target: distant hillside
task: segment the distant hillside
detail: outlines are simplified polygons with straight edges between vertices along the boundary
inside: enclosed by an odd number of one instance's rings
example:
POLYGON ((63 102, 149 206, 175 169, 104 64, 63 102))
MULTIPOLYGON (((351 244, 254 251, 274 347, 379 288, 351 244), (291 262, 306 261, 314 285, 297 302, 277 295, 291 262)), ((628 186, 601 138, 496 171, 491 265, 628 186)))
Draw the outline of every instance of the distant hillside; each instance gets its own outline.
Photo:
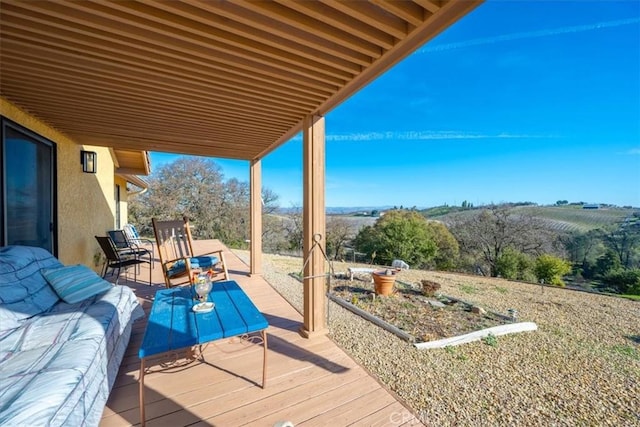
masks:
POLYGON ((535 217, 541 218, 554 226, 554 228, 564 231, 585 231, 623 222, 635 213, 640 213, 640 211, 631 209, 609 207, 596 209, 585 209, 575 206, 559 207, 547 206, 549 207, 530 206, 517 208, 520 210, 535 217))
MULTIPOLYGON (((384 205, 386 206, 376 206, 334 207, 326 207, 325 211, 327 215, 353 215, 361 213, 365 213, 369 214, 373 211, 383 211, 391 209, 393 207, 384 205)), ((278 209, 278 213, 285 215, 301 211, 301 206, 296 207, 282 207, 278 209)))
MULTIPOLYGON (((562 206, 539 206, 532 203, 523 202, 523 203, 510 204, 516 211, 539 218, 548 223, 550 228, 560 231, 588 231, 627 220, 640 221, 640 208, 620 207, 615 207, 607 205, 590 205, 570 204, 562 206), (599 208, 585 208, 582 206, 593 207, 599 208)), ((355 232, 365 225, 373 225, 379 217, 368 216, 374 209, 382 213, 390 208, 386 206, 379 207, 357 207, 327 208, 327 215, 341 218, 351 223, 355 232)), ((440 221, 446 224, 450 223, 452 219, 461 216, 474 215, 480 212, 483 207, 464 208, 459 206, 437 206, 418 211, 428 219, 440 221)), ((278 216, 285 217, 298 209, 281 209, 278 216)))
MULTIPOLYGON (((516 211, 538 218, 549 224, 550 228, 560 231, 579 231, 583 232, 613 224, 619 223, 640 214, 640 209, 609 207, 601 207, 597 209, 585 209, 581 206, 572 205, 564 206, 542 206, 529 205, 513 207, 516 211)), ((448 208, 439 207, 422 211, 428 218, 448 223, 454 218, 464 215, 474 215, 480 212, 482 208, 464 209, 456 207, 448 208), (432 215, 440 211, 445 213, 432 215)))

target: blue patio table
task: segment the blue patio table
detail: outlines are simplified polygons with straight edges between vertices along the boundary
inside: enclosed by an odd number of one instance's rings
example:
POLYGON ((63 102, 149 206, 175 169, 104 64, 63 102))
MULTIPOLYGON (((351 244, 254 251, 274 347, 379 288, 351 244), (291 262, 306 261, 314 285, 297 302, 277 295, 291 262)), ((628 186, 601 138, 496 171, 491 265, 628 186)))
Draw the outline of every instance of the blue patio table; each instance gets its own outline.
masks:
POLYGON ((263 345, 263 369, 262 388, 266 387, 266 369, 267 341, 266 330, 268 322, 245 293, 235 281, 214 282, 208 300, 216 305, 212 311, 205 313, 196 313, 191 309, 197 302, 194 298, 195 294, 191 287, 179 287, 158 291, 155 296, 139 353, 141 362, 139 383, 140 389, 140 414, 141 424, 145 425, 144 389, 145 361, 148 358, 186 349, 221 339, 246 335, 255 332, 260 332, 263 345))

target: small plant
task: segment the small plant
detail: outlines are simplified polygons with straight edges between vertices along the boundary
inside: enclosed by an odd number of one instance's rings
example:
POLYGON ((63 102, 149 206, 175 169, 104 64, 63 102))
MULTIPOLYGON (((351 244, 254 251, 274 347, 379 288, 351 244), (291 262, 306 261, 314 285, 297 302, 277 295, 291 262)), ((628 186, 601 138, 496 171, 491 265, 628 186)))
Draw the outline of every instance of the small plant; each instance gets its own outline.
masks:
POLYGON ((444 348, 447 353, 455 356, 455 358, 462 361, 466 361, 468 358, 464 353, 458 352, 456 347, 452 346, 447 346, 444 348))
POLYGON ((409 310, 415 308, 415 305, 413 303, 409 302, 402 302, 401 305, 404 309, 408 309, 409 310))
POLYGON ((441 288, 441 286, 439 283, 424 279, 421 282, 423 290, 424 295, 430 297, 434 296, 435 292, 441 288))
POLYGON ((640 360, 640 351, 639 351, 634 347, 627 345, 616 345, 612 347, 611 346, 612 351, 636 360, 640 360))
POLYGON ((477 293, 478 289, 475 287, 467 284, 464 284, 460 285, 460 290, 465 293, 469 294, 473 294, 477 293))
POLYGON ((458 351, 457 347, 456 347, 449 345, 444 348, 444 352, 445 351, 453 356, 457 359, 463 361, 463 362, 469 358, 463 353, 458 351))
POLYGON ((497 338, 496 336, 490 333, 488 335, 482 338, 482 342, 492 347, 497 347, 498 343, 497 338))
POLYGON ((103 258, 104 256, 102 252, 95 252, 93 258, 93 262, 95 267, 97 267, 103 264, 104 262, 103 258))
POLYGON ((508 289, 503 287, 496 286, 495 289, 498 292, 502 294, 506 294, 508 291, 508 289))

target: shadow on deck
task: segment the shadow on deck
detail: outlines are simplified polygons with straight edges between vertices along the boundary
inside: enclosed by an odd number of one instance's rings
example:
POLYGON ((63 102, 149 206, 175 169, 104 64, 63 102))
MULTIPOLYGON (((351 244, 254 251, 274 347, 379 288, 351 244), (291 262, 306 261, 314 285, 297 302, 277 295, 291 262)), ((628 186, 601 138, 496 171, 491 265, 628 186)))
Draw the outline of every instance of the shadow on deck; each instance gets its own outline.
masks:
MULTIPOLYGON (((250 425, 271 426, 280 421, 290 421, 296 426, 354 425, 369 426, 421 425, 419 421, 392 395, 326 336, 304 339, 298 333, 303 317, 260 276, 249 277, 247 265, 224 247, 230 275, 245 291, 268 320, 267 386, 264 390, 260 386, 262 375, 262 347, 258 345, 242 345, 222 340, 209 344, 204 353, 205 363, 196 362, 183 368, 145 375, 146 420, 148 426, 233 426, 250 425)), ((104 411, 100 426, 125 426, 139 424, 138 378, 140 361, 137 355, 146 325, 145 318, 136 323, 117 378, 104 411)), ((155 264, 150 287, 144 280, 149 277, 143 267, 137 283, 122 276, 119 283, 131 287, 148 314, 156 291, 165 287, 159 264, 155 264)), ((217 240, 193 242, 203 252, 222 246, 217 240)))

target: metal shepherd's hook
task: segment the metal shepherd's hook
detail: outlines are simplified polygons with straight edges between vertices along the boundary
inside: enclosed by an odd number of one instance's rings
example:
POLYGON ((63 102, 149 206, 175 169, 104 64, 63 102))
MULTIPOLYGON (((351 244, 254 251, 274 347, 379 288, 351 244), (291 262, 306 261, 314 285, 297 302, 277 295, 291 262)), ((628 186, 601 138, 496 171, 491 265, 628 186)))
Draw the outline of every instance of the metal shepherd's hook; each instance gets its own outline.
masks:
MULTIPOLYGON (((326 277, 327 295, 331 292, 331 278, 334 274, 333 264, 327 255, 325 251, 320 243, 322 239, 322 235, 319 233, 313 234, 313 243, 306 256, 303 263, 301 275, 302 276, 302 280, 320 277, 326 277), (310 276, 303 276, 306 267, 315 249, 319 249, 323 257, 329 266, 329 272, 322 275, 310 276)), ((329 303, 328 298, 326 304, 327 310, 327 327, 329 322, 329 303)))

